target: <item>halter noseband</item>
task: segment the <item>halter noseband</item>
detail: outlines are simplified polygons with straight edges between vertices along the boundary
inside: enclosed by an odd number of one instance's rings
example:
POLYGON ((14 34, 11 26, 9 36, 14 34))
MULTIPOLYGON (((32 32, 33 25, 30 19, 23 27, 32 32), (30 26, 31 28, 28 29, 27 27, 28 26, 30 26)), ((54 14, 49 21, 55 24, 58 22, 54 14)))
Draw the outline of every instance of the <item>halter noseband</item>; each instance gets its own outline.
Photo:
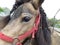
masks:
MULTIPOLYGON (((39 13, 36 18, 35 23, 35 25, 31 28, 33 29, 31 29, 24 34, 20 36, 19 35, 17 39, 20 40, 15 44, 18 45, 22 45, 20 41, 21 40, 25 39, 26 38, 30 35, 32 34, 32 38, 34 38, 34 36, 38 29, 38 26, 40 22, 40 13, 39 13)), ((13 38, 7 36, 1 32, 0 33, 0 39, 1 39, 8 42, 12 43, 14 40, 13 38)))

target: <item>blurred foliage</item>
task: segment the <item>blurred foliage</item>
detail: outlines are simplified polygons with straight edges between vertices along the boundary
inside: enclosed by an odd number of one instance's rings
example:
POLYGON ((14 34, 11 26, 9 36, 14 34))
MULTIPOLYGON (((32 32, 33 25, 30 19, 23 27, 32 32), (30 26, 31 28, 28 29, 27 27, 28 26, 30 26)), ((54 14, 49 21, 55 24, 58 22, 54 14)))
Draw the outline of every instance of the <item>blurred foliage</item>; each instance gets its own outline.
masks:
POLYGON ((0 16, 4 16, 9 15, 10 11, 7 7, 3 8, 0 7, 0 16))
POLYGON ((4 9, 0 7, 0 12, 3 12, 4 10, 4 9))
POLYGON ((53 19, 48 19, 49 26, 60 28, 60 20, 59 20, 52 18, 53 19))
POLYGON ((57 20, 57 24, 56 22, 55 27, 60 28, 60 20, 57 20))

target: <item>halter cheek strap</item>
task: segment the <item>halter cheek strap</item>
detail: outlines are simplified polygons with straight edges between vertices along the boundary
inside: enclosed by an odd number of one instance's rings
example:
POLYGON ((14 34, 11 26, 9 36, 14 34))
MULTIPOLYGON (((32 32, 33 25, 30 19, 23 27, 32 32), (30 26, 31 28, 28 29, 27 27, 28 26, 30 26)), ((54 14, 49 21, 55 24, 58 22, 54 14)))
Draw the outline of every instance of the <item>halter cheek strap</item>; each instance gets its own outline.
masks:
MULTIPOLYGON (((26 38, 30 35, 32 34, 32 38, 34 38, 34 36, 38 29, 38 26, 40 22, 40 14, 38 14, 37 18, 36 16, 35 25, 31 28, 33 29, 31 29, 22 35, 20 36, 18 36, 17 40, 18 38, 19 42, 16 43, 16 45, 22 45, 20 42, 21 39, 22 40, 26 38)), ((1 39, 8 42, 12 43, 14 40, 13 38, 7 36, 1 32, 0 33, 0 39, 1 39)))

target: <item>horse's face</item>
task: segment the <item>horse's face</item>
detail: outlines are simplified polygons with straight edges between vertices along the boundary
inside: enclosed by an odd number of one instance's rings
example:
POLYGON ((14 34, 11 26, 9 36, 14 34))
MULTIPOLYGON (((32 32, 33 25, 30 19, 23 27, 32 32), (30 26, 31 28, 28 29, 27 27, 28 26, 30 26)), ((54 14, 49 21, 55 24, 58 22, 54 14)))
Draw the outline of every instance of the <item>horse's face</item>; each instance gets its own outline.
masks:
MULTIPOLYGON (((18 35, 21 35, 27 32, 26 31, 30 30, 34 26, 35 19, 38 13, 37 13, 37 10, 35 10, 35 9, 31 3, 26 3, 22 5, 13 14, 11 18, 11 20, 8 25, 3 29, 6 30, 6 31, 3 32, 7 33, 8 36, 10 36, 11 35, 12 37, 14 37, 14 38, 17 37, 18 35), (7 31, 7 30, 9 30, 7 31), (9 32, 8 32, 9 31, 9 32)), ((2 30, 3 31, 3 30, 2 30)))
MULTIPOLYGON (((19 35, 21 35, 27 32, 28 31, 34 26, 35 20, 37 15, 38 15, 38 5, 36 5, 38 1, 37 1, 36 4, 34 5, 31 4, 31 2, 23 4, 14 11, 13 15, 12 15, 10 22, 8 24, 1 32, 3 32, 6 35, 10 37, 17 38, 19 35), (35 5, 36 5, 36 6, 35 5), (37 7, 36 6, 37 6, 37 7), (36 8, 35 8, 36 7, 36 8)), ((0 42, 1 42, 1 41, 0 42)))

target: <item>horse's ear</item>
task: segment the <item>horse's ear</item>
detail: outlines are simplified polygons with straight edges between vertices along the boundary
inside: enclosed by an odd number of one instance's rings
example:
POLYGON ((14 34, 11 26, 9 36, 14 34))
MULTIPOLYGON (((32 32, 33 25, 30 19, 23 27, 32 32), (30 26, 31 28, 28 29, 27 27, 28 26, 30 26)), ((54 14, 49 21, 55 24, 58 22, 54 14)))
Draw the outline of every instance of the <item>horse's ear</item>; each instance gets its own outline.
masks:
POLYGON ((35 9, 38 9, 40 7, 38 6, 42 6, 41 5, 44 0, 31 0, 31 2, 35 9))

